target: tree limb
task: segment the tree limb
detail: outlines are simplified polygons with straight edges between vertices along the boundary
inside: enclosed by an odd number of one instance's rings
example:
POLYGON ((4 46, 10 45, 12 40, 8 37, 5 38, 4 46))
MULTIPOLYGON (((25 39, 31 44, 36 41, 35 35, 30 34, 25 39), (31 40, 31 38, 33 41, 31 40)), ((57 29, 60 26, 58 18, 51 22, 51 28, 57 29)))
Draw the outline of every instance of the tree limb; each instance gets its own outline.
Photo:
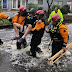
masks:
POLYGON ((49 0, 47 0, 48 5, 49 7, 49 0))
POLYGON ((50 7, 52 5, 53 1, 54 0, 51 0, 51 2, 50 7))

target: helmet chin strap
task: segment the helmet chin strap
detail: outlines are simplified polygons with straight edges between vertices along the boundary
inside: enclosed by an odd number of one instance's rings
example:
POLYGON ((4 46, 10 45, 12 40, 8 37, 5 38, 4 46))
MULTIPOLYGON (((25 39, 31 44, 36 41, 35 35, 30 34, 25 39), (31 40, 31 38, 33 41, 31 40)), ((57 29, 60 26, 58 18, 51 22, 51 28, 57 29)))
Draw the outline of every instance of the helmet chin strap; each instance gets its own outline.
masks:
POLYGON ((63 23, 61 21, 57 23, 56 26, 59 26, 63 23))

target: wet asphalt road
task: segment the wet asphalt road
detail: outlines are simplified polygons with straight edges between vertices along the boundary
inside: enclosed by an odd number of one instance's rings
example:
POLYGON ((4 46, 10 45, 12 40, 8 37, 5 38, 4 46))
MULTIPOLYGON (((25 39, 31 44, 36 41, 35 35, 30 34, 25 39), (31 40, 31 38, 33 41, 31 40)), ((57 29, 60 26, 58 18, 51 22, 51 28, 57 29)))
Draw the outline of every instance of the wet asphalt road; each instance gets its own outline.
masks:
MULTIPOLYGON (((47 65, 47 60, 44 61, 44 60, 40 63, 39 63, 38 67, 35 67, 27 68, 24 66, 20 66, 16 64, 17 65, 12 65, 12 62, 10 61, 11 57, 10 53, 5 52, 5 50, 0 50, 0 72, 72 72, 72 59, 71 61, 72 57, 72 56, 68 57, 63 57, 62 63, 64 63, 59 66, 55 66, 57 65, 51 66, 47 65), (65 66, 65 64, 66 64, 66 65, 65 66)), ((1 37, 2 41, 7 42, 11 40, 14 36, 15 35, 14 30, 15 29, 0 29, 0 39, 1 37)), ((72 24, 68 24, 70 25, 67 24, 68 28, 69 28, 69 35, 70 39, 69 37, 69 43, 72 42, 72 24)), ((71 51, 72 53, 72 48, 71 51)), ((26 62, 25 59, 24 61, 26 62)))

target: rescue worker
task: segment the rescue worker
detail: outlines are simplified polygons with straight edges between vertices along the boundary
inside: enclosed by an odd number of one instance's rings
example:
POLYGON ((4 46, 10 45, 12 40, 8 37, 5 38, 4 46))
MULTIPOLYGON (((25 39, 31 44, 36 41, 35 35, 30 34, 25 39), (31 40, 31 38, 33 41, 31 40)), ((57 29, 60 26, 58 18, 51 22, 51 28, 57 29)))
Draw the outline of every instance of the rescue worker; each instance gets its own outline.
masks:
MULTIPOLYGON (((9 16, 5 14, 0 12, 0 20, 4 19, 8 19, 11 23, 12 20, 9 16)), ((3 44, 2 40, 0 38, 0 45, 3 44)))
MULTIPOLYGON (((33 23, 36 22, 37 18, 35 15, 35 11, 36 12, 34 8, 31 8, 29 12, 28 11, 29 15, 27 17, 28 24, 27 25, 31 24, 31 25, 35 24, 33 23)), ((39 53, 42 52, 40 48, 38 46, 36 51, 39 53)), ((16 48, 21 49, 21 44, 23 43, 18 43, 17 45, 19 46, 16 48)), ((32 33, 30 32, 29 32, 30 34, 32 33)))
POLYGON ((61 19, 59 15, 57 14, 56 14, 52 16, 52 23, 53 27, 51 27, 50 33, 52 41, 53 39, 52 48, 52 56, 56 54, 56 53, 62 49, 65 50, 66 48, 66 47, 68 40, 68 28, 65 24, 61 24, 63 23, 59 20, 61 19))
POLYGON ((27 18, 26 20, 27 16, 27 12, 25 7, 24 6, 20 6, 19 9, 20 9, 20 13, 14 17, 12 21, 14 29, 16 33, 16 36, 12 39, 16 40, 14 39, 19 39, 20 38, 19 35, 19 31, 22 32, 23 30, 22 26, 28 23, 26 23, 27 21, 26 22, 27 18))
MULTIPOLYGON (((26 17, 28 18, 24 21, 28 24, 25 25, 28 27, 29 24, 33 24, 37 19, 35 15, 35 9, 33 8, 32 7, 28 13, 30 14, 26 17)), ((17 49, 21 49, 21 45, 22 43, 17 42, 17 49)), ((17 16, 21 13, 19 12, 14 15, 17 16)), ((21 26, 21 28, 24 28, 24 26, 21 26)), ((31 33, 31 32, 30 31, 30 33, 31 33)), ((22 33, 22 35, 23 35, 23 34, 22 33)), ((25 41, 25 40, 24 39, 24 41, 25 41)))
POLYGON ((27 19, 29 20, 29 24, 32 24, 32 26, 37 19, 37 17, 35 15, 36 12, 34 8, 31 8, 29 12, 28 13, 27 19))
POLYGON ((60 8, 59 10, 56 6, 55 9, 55 10, 51 12, 50 17, 49 15, 48 21, 49 25, 48 26, 48 30, 46 30, 47 34, 51 28, 52 24, 51 19, 52 21, 52 16, 56 14, 58 14, 60 17, 61 19, 60 20, 63 24, 63 16, 60 10, 60 8))
POLYGON ((0 12, 0 18, 1 20, 4 19, 8 19, 11 23, 12 20, 9 16, 5 14, 0 12))
POLYGON ((31 52, 33 57, 36 57, 36 50, 37 52, 39 48, 37 46, 41 43, 41 39, 44 33, 45 28, 44 15, 44 11, 42 10, 38 10, 36 13, 37 20, 33 23, 35 24, 30 24, 26 30, 23 36, 21 36, 23 37, 19 39, 18 42, 21 43, 28 33, 31 31, 33 35, 31 41, 31 46, 30 44, 31 48, 30 50, 31 52))
MULTIPOLYGON (((13 40, 17 40, 17 39, 21 38, 24 32, 24 27, 27 23, 28 25, 27 15, 28 15, 25 7, 24 6, 20 6, 19 8, 20 10, 20 14, 16 15, 13 19, 12 21, 16 34, 16 35, 13 39, 13 40)), ((21 49, 21 45, 22 44, 18 43, 18 40, 16 44, 17 45, 17 49, 21 49)), ((25 39, 24 39, 23 43, 22 43, 24 47, 24 49, 27 45, 27 43, 25 39)))
POLYGON ((52 18, 53 15, 58 14, 59 15, 61 19, 60 19, 63 23, 63 16, 60 10, 60 8, 59 10, 56 6, 55 9, 55 10, 51 12, 51 13, 48 19, 48 24, 52 18))
MULTIPOLYGON (((29 20, 29 24, 31 21, 31 23, 35 23, 34 22, 37 18, 36 19, 35 12, 36 12, 34 8, 31 8, 29 12, 28 13, 27 19, 29 20)), ((19 12, 14 15, 16 16, 20 14, 21 13, 19 12)))
POLYGON ((27 18, 29 19, 33 19, 32 18, 36 17, 35 14, 36 12, 34 8, 31 8, 29 12, 28 11, 29 14, 27 18))

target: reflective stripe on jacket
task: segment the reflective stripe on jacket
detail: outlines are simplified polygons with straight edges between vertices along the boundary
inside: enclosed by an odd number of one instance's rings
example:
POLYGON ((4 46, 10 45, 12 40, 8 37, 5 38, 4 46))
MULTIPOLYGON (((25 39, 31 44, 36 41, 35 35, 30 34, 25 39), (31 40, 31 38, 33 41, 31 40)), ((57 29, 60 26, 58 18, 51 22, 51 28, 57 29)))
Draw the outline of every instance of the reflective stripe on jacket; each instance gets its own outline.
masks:
POLYGON ((59 26, 52 28, 51 29, 50 33, 51 37, 54 41, 59 40, 63 41, 64 44, 67 44, 68 40, 68 27, 67 26, 63 24, 59 24, 59 26))

